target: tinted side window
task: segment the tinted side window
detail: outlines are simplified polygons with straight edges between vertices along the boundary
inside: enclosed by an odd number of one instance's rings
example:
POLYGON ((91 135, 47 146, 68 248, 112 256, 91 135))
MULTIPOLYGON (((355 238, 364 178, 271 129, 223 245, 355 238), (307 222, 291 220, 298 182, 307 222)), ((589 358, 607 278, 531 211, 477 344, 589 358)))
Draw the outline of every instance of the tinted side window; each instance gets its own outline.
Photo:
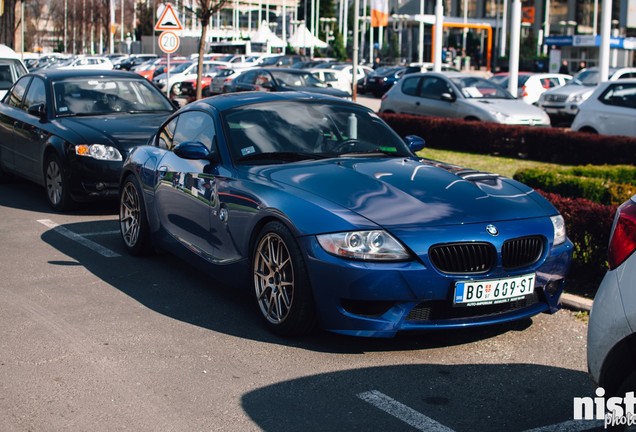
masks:
POLYGON ((636 108, 636 84, 617 84, 613 85, 610 85, 604 93, 600 96, 599 100, 605 105, 618 106, 628 108, 636 108))
POLYGON ((420 90, 420 96, 427 98, 437 99, 441 99, 441 94, 450 92, 448 84, 443 80, 439 78, 435 77, 423 77, 420 90))
POLYGON ((161 129, 159 133, 158 146, 165 149, 170 150, 174 147, 173 139, 178 117, 173 118, 168 124, 161 129))
POLYGON ((254 84, 254 83, 256 79, 257 71, 248 71, 237 78, 238 81, 242 83, 254 84))
POLYGON ((24 96, 28 83, 31 78, 29 77, 24 77, 17 81, 10 93, 6 96, 5 102, 14 107, 19 108, 22 100, 24 96))
POLYGON ((209 115, 203 112, 196 111, 192 111, 181 114, 178 118, 178 121, 174 132, 173 147, 183 142, 190 141, 200 142, 208 148, 208 150, 212 150, 212 146, 214 141, 215 133, 214 121, 209 115))
POLYGON ((30 107, 39 104, 45 104, 46 102, 45 85, 43 80, 39 78, 34 77, 28 89, 28 91, 24 100, 23 106, 28 109, 30 107))
POLYGON ((420 79, 419 77, 405 77, 402 83, 402 90, 404 94, 412 96, 416 96, 418 95, 417 90, 420 79))

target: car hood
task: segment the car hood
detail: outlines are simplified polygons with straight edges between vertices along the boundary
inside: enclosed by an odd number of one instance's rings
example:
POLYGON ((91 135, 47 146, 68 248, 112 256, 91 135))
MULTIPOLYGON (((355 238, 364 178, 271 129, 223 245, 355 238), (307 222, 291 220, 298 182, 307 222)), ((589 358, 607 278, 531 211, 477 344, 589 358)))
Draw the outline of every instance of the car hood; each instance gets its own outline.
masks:
POLYGON ((163 122, 172 113, 167 111, 144 114, 131 114, 127 113, 88 117, 70 117, 55 119, 61 129, 72 131, 77 135, 77 139, 86 143, 98 143, 112 145, 126 152, 132 147, 145 144, 163 122))
POLYGON ((591 93, 597 86, 587 86, 576 84, 568 84, 563 86, 548 90, 543 93, 544 96, 551 95, 564 95, 568 96, 578 94, 591 93))
POLYGON ((534 106, 528 104, 520 99, 465 99, 466 103, 482 109, 503 113, 510 116, 525 118, 533 117, 542 118, 546 115, 543 110, 534 106))
POLYGON ((358 214, 382 227, 437 226, 531 218, 557 214, 555 208, 530 188, 513 180, 493 174, 479 172, 437 162, 395 158, 344 158, 265 167, 253 167, 249 170, 279 187, 291 188, 290 193, 296 196, 310 196, 331 202, 358 214))

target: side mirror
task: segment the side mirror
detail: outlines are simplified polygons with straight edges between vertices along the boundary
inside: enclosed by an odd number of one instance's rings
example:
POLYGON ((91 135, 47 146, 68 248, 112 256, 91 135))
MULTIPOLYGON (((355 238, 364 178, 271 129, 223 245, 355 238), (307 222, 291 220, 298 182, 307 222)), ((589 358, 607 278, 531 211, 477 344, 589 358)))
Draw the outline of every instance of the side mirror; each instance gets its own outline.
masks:
POLYGON ((414 135, 409 135, 404 138, 404 139, 410 150, 414 153, 418 152, 425 148, 425 140, 422 138, 418 136, 414 135))
POLYGON ((46 118, 46 109, 45 104, 37 104, 29 107, 27 111, 28 113, 29 114, 37 117, 41 120, 45 120, 46 118))
POLYGON ((451 93, 445 92, 440 95, 440 99, 444 101, 450 102, 454 102, 456 99, 455 95, 451 93))
POLYGON ((177 100, 172 100, 171 98, 171 102, 174 107, 178 109, 181 108, 181 105, 179 101, 177 100))
POLYGON ((260 86, 262 87, 270 90, 274 88, 274 86, 272 82, 270 81, 268 81, 264 83, 260 86))
POLYGON ((185 141, 175 146, 173 150, 174 154, 181 158, 191 160, 199 160, 204 159, 211 160, 215 160, 215 153, 210 151, 206 146, 199 142, 193 141, 185 141))

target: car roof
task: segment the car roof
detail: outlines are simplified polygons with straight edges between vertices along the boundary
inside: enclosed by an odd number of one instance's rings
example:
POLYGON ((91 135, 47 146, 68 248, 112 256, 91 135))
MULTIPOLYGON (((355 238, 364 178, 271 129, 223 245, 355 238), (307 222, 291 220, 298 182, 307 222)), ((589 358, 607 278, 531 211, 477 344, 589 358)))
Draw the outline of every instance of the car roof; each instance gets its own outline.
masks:
POLYGON ((67 78, 88 77, 123 77, 146 80, 140 75, 133 72, 117 70, 97 70, 83 69, 79 70, 71 69, 62 70, 58 69, 43 69, 45 70, 35 71, 28 74, 34 76, 39 76, 45 79, 55 80, 67 78))
POLYGON ((315 93, 290 91, 288 92, 272 92, 248 91, 247 92, 227 93, 199 100, 185 106, 182 110, 197 109, 213 107, 220 111, 223 111, 242 106, 258 103, 266 103, 282 101, 320 101, 343 104, 350 104, 365 109, 362 105, 356 104, 341 98, 315 93))

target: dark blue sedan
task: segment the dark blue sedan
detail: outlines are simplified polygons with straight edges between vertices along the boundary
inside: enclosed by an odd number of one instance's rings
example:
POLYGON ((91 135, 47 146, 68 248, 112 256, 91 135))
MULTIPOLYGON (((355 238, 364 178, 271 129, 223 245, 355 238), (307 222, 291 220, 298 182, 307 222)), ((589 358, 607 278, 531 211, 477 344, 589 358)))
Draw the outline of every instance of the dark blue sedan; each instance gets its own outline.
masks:
POLYGON ((148 81, 135 73, 119 71, 68 70, 44 70, 22 76, 10 90, 0 104, 0 180, 11 173, 45 186, 48 204, 57 211, 67 211, 79 201, 116 198, 123 161, 132 147, 146 143, 156 130, 176 109, 168 99, 148 81))
POLYGON ((247 92, 204 99, 181 109, 163 125, 149 145, 134 148, 124 165, 120 198, 120 226, 125 245, 131 254, 143 254, 160 247, 210 271, 217 278, 233 287, 250 286, 256 306, 267 328, 280 335, 303 334, 318 326, 333 332, 362 336, 390 337, 401 331, 452 328, 492 324, 526 318, 542 312, 556 312, 572 252, 562 218, 551 204, 531 189, 511 179, 420 158, 415 154, 425 143, 413 135, 401 140, 372 110, 344 100, 297 92, 273 93, 247 92))

